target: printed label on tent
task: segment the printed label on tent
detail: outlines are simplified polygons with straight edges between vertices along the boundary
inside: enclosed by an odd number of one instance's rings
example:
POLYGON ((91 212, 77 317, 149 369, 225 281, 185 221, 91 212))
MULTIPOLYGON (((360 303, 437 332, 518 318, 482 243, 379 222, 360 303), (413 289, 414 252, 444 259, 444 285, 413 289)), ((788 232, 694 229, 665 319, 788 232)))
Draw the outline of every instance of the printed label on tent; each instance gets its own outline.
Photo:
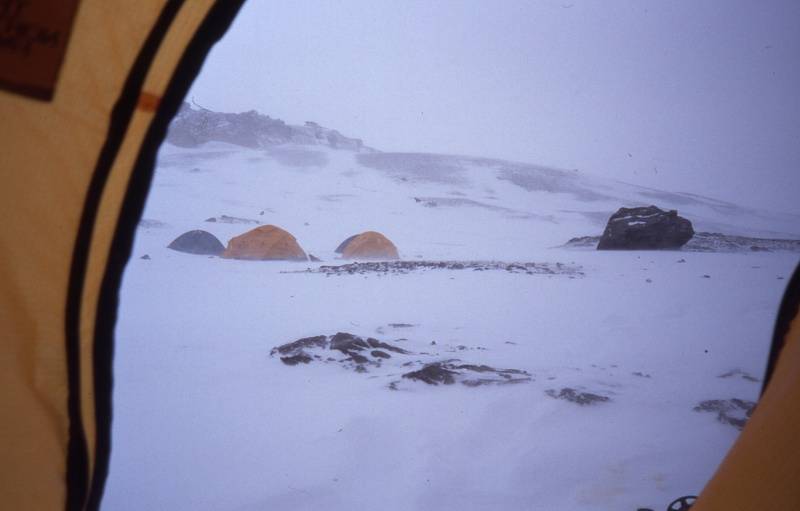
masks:
POLYGON ((44 100, 52 99, 59 72, 66 50, 75 14, 80 0, 0 0, 0 88, 44 100))

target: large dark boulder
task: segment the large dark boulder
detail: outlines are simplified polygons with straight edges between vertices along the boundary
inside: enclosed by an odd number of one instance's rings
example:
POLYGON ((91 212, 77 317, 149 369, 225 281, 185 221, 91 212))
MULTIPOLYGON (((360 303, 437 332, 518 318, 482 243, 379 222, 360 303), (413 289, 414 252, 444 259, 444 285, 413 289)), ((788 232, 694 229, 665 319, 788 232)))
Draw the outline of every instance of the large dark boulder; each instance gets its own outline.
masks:
POLYGON ((206 231, 200 230, 192 230, 181 235, 169 244, 168 248, 178 251, 192 254, 205 255, 219 255, 223 253, 225 248, 219 240, 212 234, 206 231))
POLYGON ((676 210, 665 211, 655 206, 632 208, 621 208, 611 216, 597 246, 597 250, 641 250, 664 249, 678 249, 688 242, 694 234, 694 230, 690 221, 679 216, 676 210))

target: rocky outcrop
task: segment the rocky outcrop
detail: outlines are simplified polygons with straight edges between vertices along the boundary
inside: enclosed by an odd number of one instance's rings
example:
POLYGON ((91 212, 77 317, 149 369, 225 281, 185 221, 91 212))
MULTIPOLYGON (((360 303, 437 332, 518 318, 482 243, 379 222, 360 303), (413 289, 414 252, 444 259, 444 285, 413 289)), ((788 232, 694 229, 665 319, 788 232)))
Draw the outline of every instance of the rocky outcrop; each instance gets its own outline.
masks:
MULTIPOLYGON (((773 238, 758 238, 707 232, 695 232, 693 236, 681 249, 682 251, 697 252, 714 252, 737 253, 760 252, 800 252, 800 240, 773 238)), ((580 248, 593 249, 597 248, 601 236, 585 236, 573 238, 563 245, 564 248, 580 248)))
POLYGON ((574 403, 580 406, 585 406, 610 401, 610 398, 602 395, 586 392, 581 392, 572 388, 562 388, 559 392, 554 389, 546 389, 545 393, 552 398, 564 400, 574 403))
POLYGON ((222 254, 225 248, 219 240, 212 234, 203 230, 192 230, 181 235, 170 243, 167 248, 181 252, 200 255, 218 255, 222 254))
POLYGON ((222 255, 225 258, 255 260, 275 260, 308 261, 307 256, 294 237, 286 231, 274 225, 264 225, 231 239, 222 255))
POLYGON ((241 113, 229 113, 217 112, 194 106, 184 102, 179 112, 170 125, 166 141, 174 145, 185 147, 195 147, 207 142, 218 141, 253 148, 265 148, 283 144, 322 145, 337 149, 345 149, 355 151, 374 151, 364 145, 360 139, 346 137, 337 131, 323 127, 313 122, 307 122, 302 126, 288 125, 284 121, 261 114, 254 110, 241 113))
POLYGON ((676 210, 665 211, 655 206, 632 208, 621 208, 611 216, 597 246, 597 250, 642 250, 665 249, 678 249, 688 242, 694 234, 691 222, 679 216, 676 210))
POLYGON ((756 402, 733 398, 731 399, 720 399, 703 401, 693 408, 694 411, 716 413, 718 421, 724 424, 730 425, 740 430, 742 430, 755 409, 756 402))
POLYGON ((470 387, 524 383, 532 381, 532 375, 525 371, 516 369, 499 369, 484 364, 466 363, 458 359, 429 360, 440 355, 426 351, 414 352, 391 343, 368 337, 364 338, 350 333, 340 332, 332 336, 323 335, 304 338, 273 348, 270 355, 279 357, 284 364, 294 366, 316 362, 326 364, 337 364, 346 369, 359 373, 372 373, 373 378, 379 377, 382 371, 386 378, 396 378, 400 372, 400 379, 392 379, 387 386, 391 390, 409 390, 417 382, 433 385, 450 385, 458 383, 470 387))
POLYGON ((373 273, 378 274, 404 274, 440 270, 477 271, 504 271, 510 273, 533 275, 541 274, 548 275, 565 275, 569 278, 584 277, 583 268, 574 264, 526 262, 522 263, 509 263, 497 261, 426 261, 387 261, 357 262, 340 265, 325 265, 296 271, 300 273, 316 273, 328 275, 364 275, 373 273))

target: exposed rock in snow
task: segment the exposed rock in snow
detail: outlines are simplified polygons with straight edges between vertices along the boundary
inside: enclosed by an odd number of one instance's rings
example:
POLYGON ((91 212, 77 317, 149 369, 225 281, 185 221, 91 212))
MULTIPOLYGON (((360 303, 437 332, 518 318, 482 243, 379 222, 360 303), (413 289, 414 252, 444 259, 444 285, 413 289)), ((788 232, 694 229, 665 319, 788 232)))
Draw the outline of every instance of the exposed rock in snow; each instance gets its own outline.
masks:
POLYGON ((374 273, 389 274, 406 274, 412 272, 435 270, 463 270, 480 271, 501 270, 511 273, 559 275, 566 275, 571 278, 584 275, 580 266, 560 263, 537 263, 533 262, 517 263, 508 263, 496 261, 381 261, 377 262, 357 262, 348 264, 332 266, 327 265, 295 271, 285 273, 322 273, 328 275, 345 275, 374 273))
MULTIPOLYGON (((372 151, 359 139, 346 137, 337 131, 323 127, 313 122, 307 122, 302 126, 287 125, 284 121, 261 114, 254 110, 241 113, 222 113, 192 106, 184 102, 179 112, 171 123, 166 140, 171 144, 183 147, 195 147, 207 142, 216 141, 252 148, 265 148, 282 144, 321 145, 337 149, 345 149, 355 151, 372 151)), ((280 153, 276 157, 281 158, 288 155, 280 153)), ((296 157, 289 160, 295 161, 296 157)))
MULTIPOLYGON (((284 364, 292 366, 309 363, 316 361, 323 363, 338 363, 343 367, 358 373, 374 372, 381 369, 404 370, 401 376, 402 380, 392 380, 387 387, 393 390, 399 390, 404 380, 417 381, 432 385, 460 383, 469 387, 522 383, 532 381, 531 375, 526 371, 515 369, 499 369, 483 364, 467 363, 457 359, 425 361, 420 358, 438 357, 438 355, 425 352, 415 353, 392 344, 370 337, 364 338, 350 333, 340 332, 332 336, 318 336, 305 338, 273 348, 270 354, 279 357, 284 364), (333 358, 331 351, 339 352, 344 358, 333 358)), ((394 377, 397 373, 387 373, 386 377, 394 377)))
POLYGON ((684 247, 685 250, 689 250, 703 252, 741 252, 772 251, 800 252, 800 240, 794 239, 784 239, 756 238, 716 233, 702 232, 695 234, 693 238, 684 247))
POLYGON ((738 377, 746 381, 753 382, 753 383, 760 382, 760 379, 743 370, 740 368, 736 368, 719 375, 718 374, 718 378, 726 379, 727 378, 734 378, 738 377))
POLYGON ((676 210, 665 211, 655 206, 633 208, 621 208, 611 216, 597 246, 597 250, 638 250, 661 249, 678 249, 688 242, 694 234, 691 222, 679 216, 676 210))
MULTIPOLYGON (((485 385, 495 385, 523 383, 531 381, 530 374, 526 371, 511 369, 497 369, 486 365, 460 364, 458 360, 445 361, 426 364, 420 369, 403 374, 402 378, 434 385, 442 384, 449 385, 457 382, 470 387, 485 385)), ((392 382, 389 387, 396 390, 398 382, 392 382)))
POLYGON ((572 388, 562 388, 559 392, 554 389, 549 389, 545 391, 547 395, 556 399, 566 400, 582 406, 591 405, 598 403, 611 401, 609 397, 587 392, 581 392, 572 388))
POLYGON ((218 217, 212 217, 205 219, 205 222, 215 223, 238 224, 259 224, 261 223, 257 220, 237 217, 225 215, 224 214, 218 217))
POLYGON ((162 228, 167 227, 167 224, 161 221, 152 219, 146 219, 142 218, 139 222, 138 226, 145 229, 156 228, 162 228))
MULTIPOLYGON (((800 252, 800 240, 790 239, 779 239, 759 238, 704 232, 696 232, 693 237, 679 250, 694 252, 724 252, 728 253, 745 252, 800 252)), ((572 238, 561 247, 567 248, 596 248, 601 238, 600 236, 584 236, 572 238)), ((679 259, 678 263, 686 263, 685 259, 679 259)))
POLYGON ((182 234, 168 245, 170 249, 191 254, 206 255, 220 255, 225 249, 221 242, 212 234, 203 230, 194 230, 182 234))
POLYGON ((734 398, 725 400, 721 399, 703 401, 692 409, 697 412, 708 412, 717 413, 717 420, 722 423, 730 425, 740 430, 743 429, 747 421, 752 414, 756 404, 755 402, 734 398))

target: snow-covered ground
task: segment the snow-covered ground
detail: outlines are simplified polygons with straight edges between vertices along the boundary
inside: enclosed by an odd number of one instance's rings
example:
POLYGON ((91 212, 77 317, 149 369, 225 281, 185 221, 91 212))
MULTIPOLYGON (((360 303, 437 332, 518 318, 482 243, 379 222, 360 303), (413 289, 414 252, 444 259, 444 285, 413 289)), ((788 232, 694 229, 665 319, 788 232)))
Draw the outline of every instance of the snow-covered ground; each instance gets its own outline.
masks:
POLYGON ((693 408, 705 399, 757 399, 761 384, 737 375, 718 377, 736 368, 761 378, 765 365, 774 317, 788 277, 798 261, 797 253, 602 252, 554 247, 575 236, 598 234, 611 211, 645 202, 677 209, 701 230, 767 237, 799 237, 798 216, 750 210, 699 196, 663 192, 561 171, 499 161, 431 155, 362 154, 323 147, 281 146, 262 151, 213 142, 192 150, 165 145, 122 289, 116 346, 113 450, 104 510, 262 510, 271 509, 590 510, 662 509, 677 496, 698 493, 739 433, 737 429, 693 408), (504 271, 439 270, 394 274, 329 275, 296 271, 336 262, 334 249, 346 236, 377 229, 395 242, 405 260, 486 260, 561 263, 580 266, 581 273, 529 274, 504 271), (185 230, 207 229, 224 242, 256 225, 203 220, 223 215, 278 225, 294 234, 303 248, 326 263, 251 262, 190 255, 168 250, 166 245, 185 230), (300 338, 341 332, 374 337, 412 351, 361 374, 333 362, 286 366, 269 350, 300 338), (405 371, 404 360, 453 360, 528 371, 532 381, 513 385, 430 385, 405 379, 397 391, 388 387, 405 371), (587 407, 548 396, 566 387, 610 398, 587 407))

